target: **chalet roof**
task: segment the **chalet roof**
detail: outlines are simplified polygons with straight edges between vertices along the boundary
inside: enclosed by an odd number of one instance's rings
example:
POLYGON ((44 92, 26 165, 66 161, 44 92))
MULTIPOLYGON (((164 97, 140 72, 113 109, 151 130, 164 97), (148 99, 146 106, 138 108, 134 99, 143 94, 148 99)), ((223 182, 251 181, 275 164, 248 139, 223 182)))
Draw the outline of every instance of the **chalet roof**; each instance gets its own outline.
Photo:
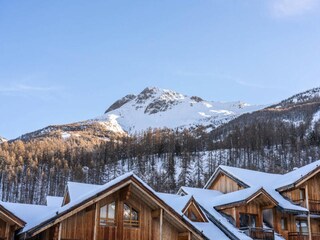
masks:
MULTIPOLYGON (((212 222, 211 221, 205 222, 193 222, 189 220, 185 215, 184 217, 185 219, 196 228, 200 231, 209 239, 230 240, 230 238, 217 226, 212 222)), ((162 199, 171 207, 181 215, 183 215, 183 210, 186 206, 188 203, 193 197, 192 195, 187 195, 183 196, 175 194, 157 193, 158 196, 162 199)))
POLYGON ((218 173, 222 172, 226 174, 236 181, 244 187, 268 186, 269 188, 273 188, 280 191, 292 187, 301 181, 310 176, 316 171, 320 170, 320 160, 318 160, 302 167, 296 169, 285 174, 275 174, 262 172, 251 170, 228 166, 220 165, 212 176, 206 184, 204 188, 207 188, 214 181, 218 174, 218 173))
POLYGON ((276 182, 274 182, 277 190, 279 190, 292 187, 299 182, 304 179, 308 177, 313 173, 318 170, 320 169, 320 160, 318 160, 302 167, 296 169, 281 176, 281 178, 276 182))
MULTIPOLYGON (((261 172, 239 168, 226 166, 221 165, 215 172, 206 185, 205 188, 209 186, 218 174, 221 171, 230 176, 237 181, 243 183, 247 186, 245 189, 225 194, 219 197, 215 198, 215 202, 211 202, 217 206, 217 204, 224 205, 233 203, 245 200, 248 197, 256 192, 260 189, 263 189, 278 203, 277 206, 286 211, 293 212, 300 212, 305 213, 309 211, 307 209, 296 205, 292 203, 286 199, 275 189, 279 186, 284 182, 283 179, 293 180, 299 178, 295 176, 295 172, 290 172, 290 176, 288 178, 287 174, 282 175, 280 174, 273 174, 261 172)), ((303 172, 314 168, 310 167, 306 167, 303 172)))
POLYGON ((63 201, 63 197, 51 196, 47 196, 46 199, 46 205, 50 207, 59 207, 61 206, 63 201))
POLYGON ((249 199, 253 196, 262 191, 270 197, 279 207, 288 211, 304 213, 308 212, 308 210, 302 207, 293 204, 287 200, 282 197, 279 192, 274 189, 265 189, 261 186, 257 187, 251 187, 233 192, 225 194, 215 190, 202 189, 198 188, 185 187, 181 187, 178 193, 181 194, 187 194, 187 196, 194 197, 197 202, 204 210, 206 214, 210 214, 212 218, 208 218, 214 222, 216 227, 220 224, 219 228, 223 230, 222 228, 231 233, 239 239, 252 239, 247 236, 241 231, 234 226, 222 215, 214 208, 217 207, 235 203, 245 201, 249 199))
POLYGON ((20 219, 26 223, 25 228, 26 228, 36 222, 39 217, 40 216, 44 213, 48 213, 48 212, 53 210, 57 208, 56 207, 41 205, 27 204, 13 203, 5 202, 1 202, 1 205, 4 207, 20 219))
POLYGON ((221 192, 216 190, 203 189, 199 188, 187 187, 183 186, 179 189, 178 194, 185 193, 183 194, 194 195, 199 197, 201 196, 205 197, 209 200, 210 199, 212 199, 218 196, 225 195, 221 192))
POLYGON ((85 194, 80 195, 80 191, 83 192, 83 188, 78 188, 74 189, 76 196, 79 192, 79 198, 72 201, 62 207, 56 208, 52 211, 50 211, 41 218, 37 219, 33 221, 24 228, 19 234, 23 234, 29 232, 33 232, 37 231, 48 224, 53 222, 60 217, 69 212, 88 202, 94 198, 99 196, 103 193, 117 186, 121 186, 124 184, 130 183, 130 181, 137 182, 157 198, 165 204, 177 215, 175 216, 182 218, 187 226, 193 227, 194 233, 198 232, 199 235, 203 235, 209 239, 213 239, 214 236, 205 236, 201 231, 201 229, 196 228, 194 224, 184 217, 181 211, 181 206, 184 207, 183 204, 188 200, 187 197, 184 198, 178 195, 179 199, 176 199, 175 196, 170 196, 170 194, 164 194, 155 192, 152 188, 145 183, 138 177, 132 173, 127 173, 103 185, 90 185, 94 187, 85 194))
POLYGON ((211 177, 207 183, 204 188, 208 187, 215 179, 215 178, 219 172, 222 172, 234 179, 244 187, 248 187, 259 186, 265 185, 266 182, 275 181, 279 179, 282 175, 278 174, 274 174, 257 171, 240 168, 221 165, 220 165, 215 172, 211 177))
MULTIPOLYGON (((189 194, 187 196, 194 198, 203 210, 207 216, 211 223, 213 223, 215 227, 221 229, 224 233, 228 235, 228 239, 230 239, 230 234, 234 237, 231 239, 251 240, 251 238, 246 235, 241 231, 234 226, 223 216, 213 207, 212 202, 214 199, 224 195, 224 194, 218 191, 195 188, 186 187, 182 187, 179 191, 179 193, 189 194)), ((208 225, 196 223, 199 227, 201 225, 206 228, 208 225)))
POLYGON ((176 194, 172 194, 162 193, 157 192, 157 195, 164 201, 168 204, 176 211, 181 215, 182 213, 182 211, 191 198, 192 196, 189 195, 185 196, 181 196, 176 194))
POLYGON ((99 189, 102 185, 90 184, 85 183, 73 182, 69 181, 67 184, 67 189, 69 194, 70 200, 70 202, 76 200, 85 195, 93 190, 95 190, 99 189))
MULTIPOLYGON (((44 224, 48 221, 66 212, 80 204, 89 198, 94 196, 100 192, 106 190, 110 187, 133 175, 133 173, 127 173, 103 185, 90 185, 94 187, 90 189, 90 190, 85 193, 84 192, 81 188, 77 187, 75 188, 71 187, 73 196, 81 196, 76 199, 74 198, 73 197, 73 201, 63 206, 50 211, 43 211, 41 215, 43 216, 41 218, 35 219, 28 224, 24 227, 20 234, 24 233, 42 224, 44 224)), ((68 186, 68 187, 72 185, 73 187, 76 184, 72 184, 68 186)), ((81 184, 77 184, 78 187, 81 184)))

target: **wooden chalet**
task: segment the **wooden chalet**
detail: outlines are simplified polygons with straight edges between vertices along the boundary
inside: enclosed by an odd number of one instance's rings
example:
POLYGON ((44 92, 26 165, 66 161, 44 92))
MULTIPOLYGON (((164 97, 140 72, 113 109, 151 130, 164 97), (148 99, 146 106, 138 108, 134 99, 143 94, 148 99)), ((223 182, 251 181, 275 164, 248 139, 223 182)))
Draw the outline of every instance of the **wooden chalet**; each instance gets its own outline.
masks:
POLYGON ((224 197, 233 200, 220 205, 216 205, 215 208, 229 219, 235 227, 245 230, 253 239, 272 239, 273 231, 279 234, 284 238, 290 240, 320 240, 320 160, 283 175, 271 174, 248 170, 224 166, 220 166, 207 183, 205 188, 219 191, 224 193, 224 197), (257 186, 261 188, 254 193, 246 195, 246 198, 237 201, 238 198, 232 195, 240 194, 246 191, 254 190, 257 186))
POLYGON ((13 240, 105 240, 198 240, 202 239, 223 240, 250 240, 254 239, 277 240, 320 240, 320 160, 308 165, 292 171, 286 174, 272 174, 225 166, 219 166, 203 189, 187 187, 181 187, 177 194, 168 194, 156 192, 135 175, 131 173, 125 174, 103 185, 97 185, 69 182, 62 197, 47 196, 47 206, 0 202, 0 239, 13 240))
MULTIPOLYGON (((209 239, 203 233, 192 224, 184 215, 179 213, 164 201, 160 194, 156 193, 133 174, 127 174, 105 185, 92 185, 88 194, 84 194, 83 190, 90 185, 78 184, 80 192, 75 191, 71 188, 67 188, 63 201, 63 206, 51 212, 45 220, 41 219, 30 226, 22 230, 18 235, 18 239, 45 240, 93 240, 97 239, 132 240, 163 239, 192 240, 209 239)), ((201 215, 204 221, 205 217, 201 215)), ((192 212, 195 210, 189 210, 188 211, 192 212)))

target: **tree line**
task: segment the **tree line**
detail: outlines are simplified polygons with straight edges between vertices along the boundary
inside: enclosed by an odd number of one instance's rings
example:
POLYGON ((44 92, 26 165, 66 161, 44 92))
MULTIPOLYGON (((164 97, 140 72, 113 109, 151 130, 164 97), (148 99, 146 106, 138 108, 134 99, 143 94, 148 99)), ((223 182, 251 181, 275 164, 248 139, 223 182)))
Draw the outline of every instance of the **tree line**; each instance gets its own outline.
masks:
POLYGON ((311 130, 308 124, 302 123, 298 125, 281 121, 257 122, 244 126, 236 125, 229 129, 222 128, 209 132, 205 128, 201 127, 191 130, 151 129, 129 136, 122 136, 112 137, 107 141, 77 137, 71 137, 67 139, 55 138, 43 138, 39 140, 6 142, 0 145, 0 192, 2 201, 8 201, 30 203, 45 203, 46 195, 62 196, 66 185, 67 181, 74 181, 98 184, 102 184, 128 171, 133 171, 157 191, 168 192, 174 192, 181 186, 187 186, 202 187, 217 167, 221 164, 277 173, 283 173, 320 158, 319 144, 320 138, 319 124, 316 124, 311 130))

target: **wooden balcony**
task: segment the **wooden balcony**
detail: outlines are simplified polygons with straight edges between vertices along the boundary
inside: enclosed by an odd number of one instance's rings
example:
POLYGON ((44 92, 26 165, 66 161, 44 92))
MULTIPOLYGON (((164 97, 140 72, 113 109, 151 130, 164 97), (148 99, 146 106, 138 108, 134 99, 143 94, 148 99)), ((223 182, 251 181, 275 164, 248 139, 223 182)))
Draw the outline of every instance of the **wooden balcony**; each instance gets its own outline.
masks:
POLYGON ((274 240, 274 231, 273 229, 257 228, 252 228, 248 227, 246 228, 240 228, 245 234, 256 240, 274 240))
MULTIPOLYGON (((317 200, 309 199, 309 210, 311 214, 320 214, 320 200, 317 200)), ((306 200, 293 200, 293 203, 296 205, 298 205, 306 208, 307 204, 306 205, 306 200)))
MULTIPOLYGON (((289 232, 288 235, 288 240, 309 240, 309 235, 308 233, 304 234, 304 233, 293 232, 289 232)), ((312 233, 312 240, 320 240, 320 233, 312 233)))

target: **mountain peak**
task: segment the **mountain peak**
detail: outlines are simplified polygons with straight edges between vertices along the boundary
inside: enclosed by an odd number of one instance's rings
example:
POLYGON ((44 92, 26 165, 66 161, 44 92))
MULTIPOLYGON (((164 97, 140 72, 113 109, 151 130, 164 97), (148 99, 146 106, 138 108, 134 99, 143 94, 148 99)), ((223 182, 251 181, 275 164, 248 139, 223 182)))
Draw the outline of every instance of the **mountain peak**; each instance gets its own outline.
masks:
POLYGON ((256 106, 247 104, 240 102, 217 102, 207 101, 197 96, 187 96, 172 90, 157 88, 159 87, 147 87, 141 91, 138 95, 128 95, 118 100, 109 107, 103 116, 96 118, 97 121, 108 122, 111 116, 127 132, 143 131, 149 128, 185 128, 196 127, 201 125, 209 128, 218 126, 244 113, 251 112, 260 109, 265 106, 256 106))

